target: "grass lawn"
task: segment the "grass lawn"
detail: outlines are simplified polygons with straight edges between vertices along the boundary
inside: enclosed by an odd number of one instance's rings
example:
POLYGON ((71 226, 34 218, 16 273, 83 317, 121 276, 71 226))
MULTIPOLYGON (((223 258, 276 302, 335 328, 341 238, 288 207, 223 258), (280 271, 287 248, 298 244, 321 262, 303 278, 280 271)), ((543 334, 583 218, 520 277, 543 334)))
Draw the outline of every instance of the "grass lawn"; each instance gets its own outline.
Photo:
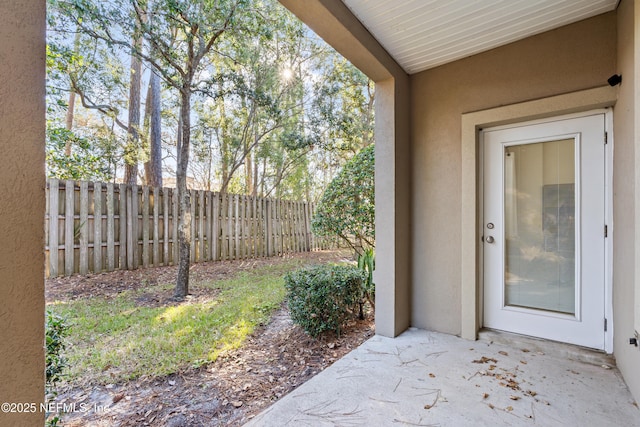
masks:
POLYGON ((268 320, 272 312, 280 306, 285 297, 283 277, 286 272, 304 265, 304 260, 292 259, 273 265, 265 265, 253 270, 237 272, 224 280, 203 280, 191 284, 191 291, 195 296, 179 303, 148 304, 149 296, 171 294, 174 284, 162 283, 135 290, 128 290, 112 296, 85 297, 73 300, 50 302, 47 308, 66 318, 71 327, 66 354, 69 362, 68 377, 70 381, 88 381, 94 383, 115 383, 138 378, 161 376, 213 361, 224 352, 239 347, 255 328, 268 320))

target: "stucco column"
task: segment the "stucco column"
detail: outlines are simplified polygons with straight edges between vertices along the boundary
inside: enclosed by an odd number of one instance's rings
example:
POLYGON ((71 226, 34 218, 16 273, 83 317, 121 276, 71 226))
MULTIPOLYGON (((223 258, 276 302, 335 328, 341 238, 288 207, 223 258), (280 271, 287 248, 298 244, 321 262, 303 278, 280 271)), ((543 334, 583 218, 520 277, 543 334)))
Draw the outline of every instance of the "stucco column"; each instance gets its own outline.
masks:
POLYGON ((45 4, 44 0, 28 1, 0 0, 0 116, 0 376, 0 403, 25 403, 38 405, 34 413, 9 413, 0 410, 0 425, 12 426, 43 425, 44 415, 39 409, 44 397, 44 216, 45 201, 44 186, 45 72, 45 4))
POLYGON ((376 268, 374 279, 376 286, 376 333, 384 336, 393 337, 401 333, 411 325, 411 291, 410 287, 411 259, 410 173, 411 169, 409 130, 409 83, 405 80, 388 79, 390 80, 376 82, 375 135, 376 143, 375 164, 376 234, 376 268))

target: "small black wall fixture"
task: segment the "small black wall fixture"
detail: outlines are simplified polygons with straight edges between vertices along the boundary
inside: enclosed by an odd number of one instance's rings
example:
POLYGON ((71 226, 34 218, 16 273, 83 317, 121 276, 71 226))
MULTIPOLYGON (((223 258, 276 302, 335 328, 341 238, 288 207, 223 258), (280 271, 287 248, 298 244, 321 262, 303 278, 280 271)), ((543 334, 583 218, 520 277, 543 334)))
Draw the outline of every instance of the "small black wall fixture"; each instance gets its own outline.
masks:
POLYGON ((608 84, 613 87, 621 83, 622 79, 622 76, 618 74, 614 74, 607 80, 608 84))

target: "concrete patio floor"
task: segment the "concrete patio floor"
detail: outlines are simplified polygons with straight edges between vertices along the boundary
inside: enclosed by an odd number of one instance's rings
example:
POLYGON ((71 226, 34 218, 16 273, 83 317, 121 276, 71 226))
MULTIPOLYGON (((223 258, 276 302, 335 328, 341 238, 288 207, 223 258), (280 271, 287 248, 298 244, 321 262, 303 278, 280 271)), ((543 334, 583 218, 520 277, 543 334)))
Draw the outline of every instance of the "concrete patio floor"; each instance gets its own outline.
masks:
POLYGON ((492 332, 483 334, 481 340, 473 342, 449 335, 412 328, 395 339, 375 336, 254 418, 245 426, 497 426, 640 426, 640 411, 617 370, 606 355, 572 346, 492 332))

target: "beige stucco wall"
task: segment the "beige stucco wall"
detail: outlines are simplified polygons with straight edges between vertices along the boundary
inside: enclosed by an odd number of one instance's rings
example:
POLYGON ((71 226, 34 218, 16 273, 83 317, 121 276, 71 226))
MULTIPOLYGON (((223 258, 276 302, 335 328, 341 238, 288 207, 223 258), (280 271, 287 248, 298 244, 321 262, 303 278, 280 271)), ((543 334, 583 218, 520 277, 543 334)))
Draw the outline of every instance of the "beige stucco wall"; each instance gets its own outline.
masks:
MULTIPOLYGON (((45 1, 0 0, 0 154, 0 264, 0 402, 40 403, 44 396, 44 354, 43 350, 44 292, 43 225, 44 211, 44 136, 45 118, 44 113, 45 57, 45 1)), ((0 411, 0 426, 20 426, 43 425, 43 414, 39 412, 32 414, 8 414, 0 411)))
POLYGON ((640 401, 640 349, 629 345, 629 338, 633 336, 634 308, 634 287, 638 288, 638 279, 640 275, 640 228, 637 223, 640 219, 640 151, 640 137, 637 117, 640 112, 640 97, 638 89, 638 79, 640 75, 640 55, 636 52, 640 46, 640 1, 636 0, 634 9, 634 0, 623 0, 618 9, 618 63, 617 72, 623 76, 623 82, 619 87, 618 99, 614 109, 614 242, 613 271, 614 287, 613 291, 614 313, 614 353, 619 368, 636 399, 640 401))
POLYGON ((430 70, 412 76, 413 194, 413 213, 412 326, 456 334, 461 334, 461 242, 462 172, 461 120, 462 114, 602 86, 616 70, 616 13, 608 13, 430 70))

